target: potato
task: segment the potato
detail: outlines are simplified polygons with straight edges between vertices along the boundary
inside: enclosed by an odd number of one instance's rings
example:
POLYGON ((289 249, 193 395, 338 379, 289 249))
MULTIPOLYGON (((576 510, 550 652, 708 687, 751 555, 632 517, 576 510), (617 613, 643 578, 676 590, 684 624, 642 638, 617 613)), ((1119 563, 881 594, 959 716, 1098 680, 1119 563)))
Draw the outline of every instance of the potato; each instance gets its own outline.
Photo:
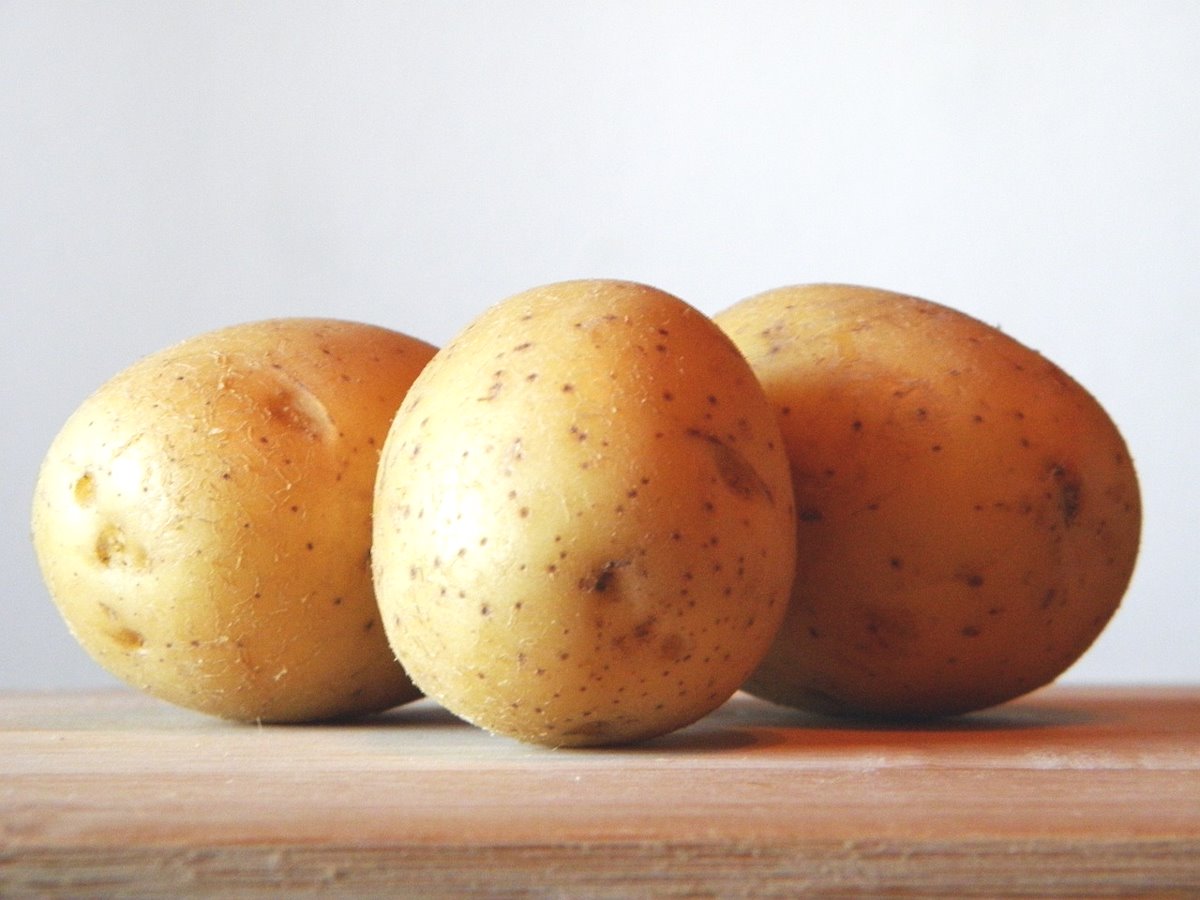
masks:
POLYGON ((71 416, 50 447, 38 477, 32 519, 34 544, 48 589, 78 642, 109 672, 159 698, 216 716, 273 722, 315 720, 380 710, 420 696, 390 651, 378 619, 368 561, 374 472, 390 420, 412 381, 436 348, 403 334, 363 324, 318 319, 282 319, 243 324, 200 336, 150 356, 108 381, 71 416))
POLYGON ((532 743, 572 747, 630 742, 660 735, 700 718, 729 698, 762 657, 782 618, 792 578, 795 531, 787 462, 773 412, 746 362, 711 320, 673 296, 636 283, 583 280, 537 288, 494 305, 443 349, 419 377, 392 424, 379 470, 374 525, 374 571, 384 625, 398 657, 422 690, 456 714, 490 731, 532 743))
POLYGON ((750 692, 780 703, 827 713, 890 717, 932 717, 969 711, 1004 702, 1053 680, 1083 654, 1113 615, 1129 583, 1138 549, 1140 522, 1139 484, 1122 436, 1096 400, 1051 362, 993 328, 941 305, 889 292, 841 284, 781 288, 745 300, 714 317, 745 353, 777 410, 792 467, 798 518, 797 574, 787 618, 769 654, 745 686, 750 692))

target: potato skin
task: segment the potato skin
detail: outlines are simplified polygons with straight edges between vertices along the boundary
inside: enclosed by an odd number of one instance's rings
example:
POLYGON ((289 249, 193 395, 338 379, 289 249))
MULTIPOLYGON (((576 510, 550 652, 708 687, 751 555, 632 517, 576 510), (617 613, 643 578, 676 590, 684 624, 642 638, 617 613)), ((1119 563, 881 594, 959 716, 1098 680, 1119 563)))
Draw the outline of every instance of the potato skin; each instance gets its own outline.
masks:
POLYGON ((939 304, 890 292, 848 285, 801 285, 769 291, 742 301, 714 317, 745 353, 777 410, 791 463, 798 517, 797 573, 787 618, 764 662, 747 682, 746 690, 774 702, 827 713, 898 718, 948 716, 997 704, 1051 682, 1081 656, 1110 620, 1128 586, 1137 556, 1141 518, 1138 482, 1125 442, 1104 410, 1080 385, 1046 359, 990 326, 939 304))
POLYGON ((34 543, 48 589, 76 639, 107 671, 159 698, 215 716, 269 722, 308 721, 379 711, 420 696, 390 651, 379 623, 369 568, 370 521, 375 470, 386 430, 407 389, 436 348, 385 328, 337 320, 292 318, 252 322, 204 334, 142 359, 106 383, 71 416, 48 450, 37 482, 31 519, 34 543))
POLYGON ((493 732, 541 745, 574 746, 626 743, 660 735, 698 719, 728 699, 760 660, 784 613, 793 570, 794 522, 787 464, 774 415, 744 359, 712 321, 669 293, 627 282, 588 280, 538 287, 491 307, 437 355, 416 382, 391 427, 377 481, 374 556, 378 601, 393 649, 421 689, 457 715, 493 732))

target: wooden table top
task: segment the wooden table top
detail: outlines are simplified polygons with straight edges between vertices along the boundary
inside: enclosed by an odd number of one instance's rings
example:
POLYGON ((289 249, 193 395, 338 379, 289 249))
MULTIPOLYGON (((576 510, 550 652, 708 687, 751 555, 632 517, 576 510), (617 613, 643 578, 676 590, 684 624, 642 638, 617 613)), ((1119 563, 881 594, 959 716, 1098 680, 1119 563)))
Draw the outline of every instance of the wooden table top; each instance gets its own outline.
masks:
POLYGON ((1123 894, 1200 897, 1200 687, 1052 687, 993 710, 927 726, 873 727, 807 716, 740 695, 696 725, 635 748, 550 751, 487 735, 425 700, 352 725, 264 726, 223 723, 129 692, 0 694, 0 896, 288 896, 319 895, 488 896, 794 896, 798 893, 1087 896, 1123 894))

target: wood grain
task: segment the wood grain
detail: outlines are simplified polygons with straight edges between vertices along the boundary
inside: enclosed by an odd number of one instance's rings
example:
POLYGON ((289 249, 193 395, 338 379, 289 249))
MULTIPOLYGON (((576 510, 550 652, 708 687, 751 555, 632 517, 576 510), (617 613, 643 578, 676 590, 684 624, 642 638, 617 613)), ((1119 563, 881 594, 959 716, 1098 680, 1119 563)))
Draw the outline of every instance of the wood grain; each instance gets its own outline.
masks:
POLYGON ((794 896, 798 893, 1200 897, 1200 687, 1111 689, 1058 686, 988 712, 926 726, 873 727, 806 716, 740 695, 700 724, 636 748, 549 751, 486 735, 425 700, 361 723, 262 727, 208 719, 129 692, 0 695, 0 896, 325 896, 387 893, 410 896, 794 896))

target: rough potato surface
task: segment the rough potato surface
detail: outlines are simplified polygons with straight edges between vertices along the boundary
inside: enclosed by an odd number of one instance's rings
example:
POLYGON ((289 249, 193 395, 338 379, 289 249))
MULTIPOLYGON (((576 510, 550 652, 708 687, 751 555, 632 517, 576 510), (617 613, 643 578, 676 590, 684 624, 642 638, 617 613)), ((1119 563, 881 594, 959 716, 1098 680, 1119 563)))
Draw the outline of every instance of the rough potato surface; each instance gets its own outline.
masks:
POLYGON ((1141 512, 1137 480, 1125 442, 1101 406, 1060 368, 996 329, 944 306, 894 293, 846 285, 810 285, 779 289, 747 299, 714 317, 746 354, 775 407, 791 463, 798 518, 797 574, 788 615, 773 648, 745 687, 766 699, 823 712, 892 717, 922 717, 960 713, 1003 702, 1054 680, 1088 648, 1115 612, 1131 578, 1138 547, 1141 512))
POLYGON ((793 568, 794 524, 788 469, 774 415, 744 359, 710 320, 679 300, 653 288, 624 282, 578 281, 535 289, 495 305, 441 351, 414 385, 390 432, 377 484, 374 556, 377 590, 386 630, 401 661, 420 688, 462 717, 492 731, 532 742, 560 746, 608 744, 645 739, 688 724, 725 702, 759 661, 783 616, 793 568))
POLYGON ((101 665, 123 680, 168 701, 214 715, 241 720, 304 721, 380 710, 420 696, 390 652, 378 618, 369 566, 370 521, 375 470, 388 426, 408 387, 435 348, 386 328, 324 319, 281 319, 239 325, 191 339, 143 359, 109 381, 81 405, 52 443, 39 474, 33 509, 33 539, 49 591, 76 638, 101 665))

